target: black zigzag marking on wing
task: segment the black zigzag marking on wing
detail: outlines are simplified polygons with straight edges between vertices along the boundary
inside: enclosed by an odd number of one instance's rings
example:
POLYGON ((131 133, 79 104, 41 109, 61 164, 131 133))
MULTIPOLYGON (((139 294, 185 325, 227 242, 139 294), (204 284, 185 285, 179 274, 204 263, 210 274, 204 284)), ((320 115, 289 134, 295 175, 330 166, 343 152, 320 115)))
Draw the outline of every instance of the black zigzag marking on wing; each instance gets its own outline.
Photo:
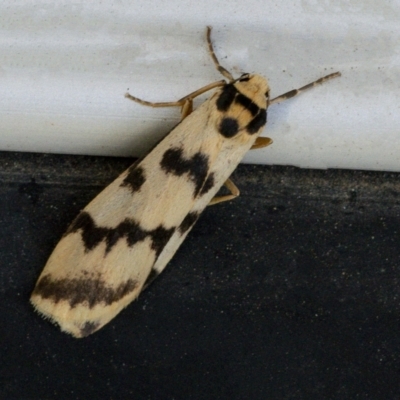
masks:
POLYGON ((171 148, 165 152, 160 163, 162 169, 166 172, 177 176, 181 176, 187 173, 195 185, 194 197, 197 196, 202 188, 207 176, 209 168, 209 157, 205 154, 201 152, 195 153, 192 157, 187 159, 183 157, 183 148, 171 148))
POLYGON ((214 173, 210 173, 207 178, 202 188, 201 189, 200 194, 201 196, 205 194, 214 187, 215 183, 215 180, 214 173))
POLYGON ((132 247, 134 244, 144 240, 149 236, 152 240, 152 248, 156 253, 156 258, 160 254, 164 246, 168 242, 176 228, 171 228, 167 229, 161 225, 152 230, 146 230, 140 227, 138 223, 132 219, 126 219, 113 228, 103 227, 97 226, 89 213, 82 211, 68 229, 66 235, 76 232, 80 230, 86 252, 92 250, 104 240, 106 244, 106 255, 118 241, 125 238, 129 247, 132 247))
POLYGON ((131 191, 133 193, 138 191, 144 183, 146 179, 145 177, 144 170, 142 167, 137 167, 134 165, 128 169, 128 173, 124 180, 123 181, 120 186, 124 187, 128 187, 131 191))
POLYGON ((81 235, 84 242, 86 252, 96 247, 108 234, 110 228, 105 228, 97 227, 89 213, 82 211, 76 218, 69 227, 64 236, 66 236, 77 231, 81 229, 82 231, 81 235))
POLYGON ((175 228, 173 228, 167 229, 160 225, 160 226, 153 230, 149 231, 148 230, 148 234, 152 239, 152 249, 155 250, 157 258, 167 243, 169 241, 175 230, 175 228))
POLYGON ((108 305, 118 301, 137 288, 138 284, 135 280, 129 279, 115 287, 110 286, 105 280, 98 277, 94 277, 86 271, 81 278, 71 278, 53 279, 50 274, 44 275, 38 282, 32 294, 37 295, 45 299, 52 299, 54 303, 64 300, 68 301, 72 309, 79 304, 86 303, 90 309, 101 303, 108 305))

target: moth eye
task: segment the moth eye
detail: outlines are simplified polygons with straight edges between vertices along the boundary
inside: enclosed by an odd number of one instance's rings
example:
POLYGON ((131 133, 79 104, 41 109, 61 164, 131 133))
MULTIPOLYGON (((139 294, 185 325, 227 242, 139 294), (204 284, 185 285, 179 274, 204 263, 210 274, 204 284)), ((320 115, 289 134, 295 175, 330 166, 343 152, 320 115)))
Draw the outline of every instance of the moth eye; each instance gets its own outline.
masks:
POLYGON ((239 79, 240 82, 245 82, 250 80, 250 75, 246 73, 247 74, 243 74, 239 79))
POLYGON ((266 98, 268 99, 270 96, 270 91, 268 90, 265 94, 266 98))

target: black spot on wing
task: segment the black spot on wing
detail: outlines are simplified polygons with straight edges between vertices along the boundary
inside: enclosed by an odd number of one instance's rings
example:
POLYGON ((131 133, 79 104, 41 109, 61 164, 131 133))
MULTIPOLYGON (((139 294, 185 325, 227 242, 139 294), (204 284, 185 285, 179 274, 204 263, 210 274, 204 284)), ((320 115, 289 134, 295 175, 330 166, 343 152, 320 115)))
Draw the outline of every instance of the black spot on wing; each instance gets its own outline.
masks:
POLYGON ((41 297, 45 299, 50 299, 57 303, 63 300, 69 302, 71 309, 80 304, 84 304, 91 308, 98 304, 102 304, 109 305, 118 301, 136 289, 139 285, 135 280, 129 279, 115 287, 109 286, 105 280, 88 276, 84 276, 81 278, 66 278, 53 280, 51 275, 47 274, 39 280, 34 290, 33 294, 41 297))
POLYGON ((161 167, 165 172, 178 176, 181 176, 186 173, 195 184, 195 190, 194 195, 197 196, 201 189, 207 176, 209 168, 209 159, 207 155, 201 152, 197 152, 190 158, 185 158, 183 155, 183 149, 179 148, 171 148, 165 152, 160 163, 161 167))
POLYGON ((145 282, 143 286, 145 288, 149 286, 158 276, 160 273, 160 272, 153 268, 152 268, 148 276, 147 277, 145 282))
POLYGON ((231 138, 237 134, 239 130, 239 126, 238 121, 234 118, 227 117, 223 118, 220 124, 219 129, 220 134, 227 138, 231 138))
POLYGON ((80 332, 80 336, 82 337, 86 337, 95 332, 100 325, 100 323, 96 322, 88 321, 81 327, 80 332))
POLYGON ((179 227, 179 231, 182 235, 186 232, 194 225, 198 218, 200 214, 197 212, 190 212, 184 219, 183 221, 179 227))
POLYGON ((228 84, 223 87, 223 88, 216 102, 217 109, 220 111, 227 111, 233 102, 238 91, 237 90, 233 84, 228 84))
POLYGON ((267 118, 267 114, 265 109, 260 109, 259 113, 253 118, 247 126, 246 129, 249 134, 254 134, 258 132, 266 123, 267 118))
POLYGON ((128 187, 131 191, 133 193, 138 191, 144 183, 146 179, 145 180, 145 176, 143 168, 141 167, 140 167, 133 166, 128 169, 128 174, 125 178, 121 184, 122 187, 128 187))
POLYGON ((164 154, 160 164, 163 170, 169 173, 180 176, 187 172, 188 172, 187 160, 183 156, 183 149, 179 148, 172 148, 167 150, 164 154))
POLYGON ((195 184, 195 196, 197 196, 199 192, 203 185, 208 173, 209 169, 209 162, 208 164, 209 157, 205 154, 198 152, 192 157, 191 162, 190 170, 189 175, 190 173, 191 178, 195 184))

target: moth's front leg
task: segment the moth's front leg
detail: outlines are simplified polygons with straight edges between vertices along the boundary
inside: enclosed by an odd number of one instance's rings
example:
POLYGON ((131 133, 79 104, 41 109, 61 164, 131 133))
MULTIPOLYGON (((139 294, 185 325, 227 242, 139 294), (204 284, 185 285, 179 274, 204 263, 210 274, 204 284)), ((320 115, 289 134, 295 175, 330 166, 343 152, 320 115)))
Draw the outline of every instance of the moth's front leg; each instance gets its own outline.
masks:
POLYGON ((197 90, 182 98, 177 101, 165 102, 151 102, 143 100, 128 93, 125 94, 125 97, 138 103, 143 105, 148 106, 155 108, 164 107, 181 107, 181 118, 182 120, 192 112, 193 108, 193 99, 202 94, 214 88, 223 86, 226 84, 225 81, 218 81, 207 85, 197 90))

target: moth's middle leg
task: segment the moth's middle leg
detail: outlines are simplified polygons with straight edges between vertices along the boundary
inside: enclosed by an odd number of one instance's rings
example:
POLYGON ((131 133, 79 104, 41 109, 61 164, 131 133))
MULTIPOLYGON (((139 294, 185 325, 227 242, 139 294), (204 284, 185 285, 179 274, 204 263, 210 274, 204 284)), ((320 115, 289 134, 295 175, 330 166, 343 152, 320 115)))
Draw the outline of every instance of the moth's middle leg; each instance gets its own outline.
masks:
POLYGON ((253 145, 250 149, 251 150, 263 148, 268 146, 272 144, 273 142, 273 140, 267 137, 258 137, 253 145))

